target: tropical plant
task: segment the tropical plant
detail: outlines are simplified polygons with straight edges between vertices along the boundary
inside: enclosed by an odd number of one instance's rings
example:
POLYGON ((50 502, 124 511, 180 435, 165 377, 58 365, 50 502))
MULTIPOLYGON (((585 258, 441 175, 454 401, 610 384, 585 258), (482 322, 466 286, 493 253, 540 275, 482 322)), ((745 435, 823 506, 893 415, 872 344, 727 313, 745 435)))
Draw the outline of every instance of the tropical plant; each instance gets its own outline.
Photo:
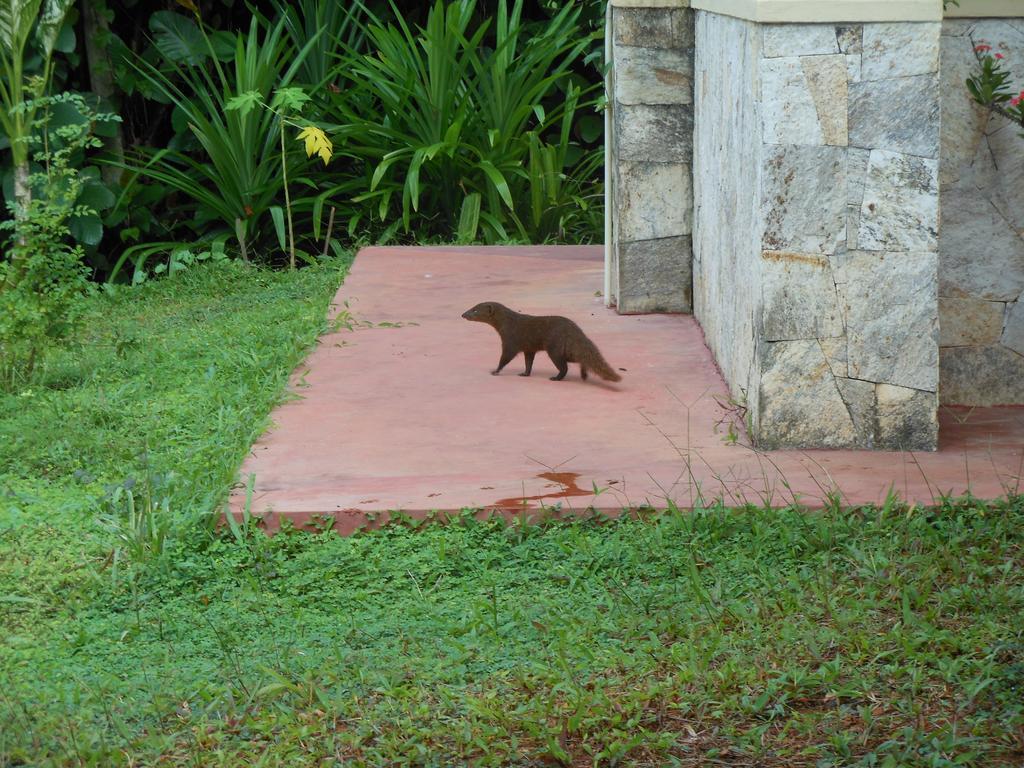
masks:
MULTIPOLYGON (((510 239, 541 240, 558 236, 597 180, 600 147, 582 148, 573 134, 574 116, 596 105, 600 84, 576 85, 573 72, 596 49, 599 33, 583 34, 578 23, 580 9, 569 3, 528 37, 522 19, 522 0, 499 0, 496 15, 473 28, 475 0, 437 1, 430 10, 425 26, 414 32, 398 12, 393 24, 371 23, 367 29, 368 52, 349 50, 333 74, 344 85, 331 99, 327 118, 335 123, 339 155, 351 158, 354 178, 363 184, 353 203, 370 204, 349 223, 350 231, 362 224, 361 217, 378 220, 384 227, 383 238, 410 231, 415 217, 417 238, 432 235, 499 241, 510 239)), ((338 196, 339 189, 324 194, 338 196)))
POLYGON ((245 114, 257 106, 277 116, 279 121, 280 153, 285 202, 284 216, 279 207, 270 208, 278 232, 279 244, 283 251, 287 245, 289 256, 289 268, 296 269, 296 251, 291 199, 288 185, 287 150, 285 139, 285 125, 291 125, 302 128, 297 138, 305 143, 307 158, 315 154, 323 160, 325 166, 330 162, 333 149, 332 144, 321 129, 313 125, 299 125, 289 118, 298 115, 309 101, 309 97, 301 88, 290 87, 277 90, 270 105, 263 101, 260 94, 254 91, 241 94, 229 100, 226 106, 227 110, 236 110, 245 114), (285 215, 287 222, 287 244, 284 229, 285 215))
POLYGON ((43 350, 66 336, 74 327, 80 315, 80 298, 88 291, 87 270, 82 263, 82 246, 69 244, 71 237, 70 222, 95 216, 95 211, 82 203, 93 179, 80 170, 72 160, 81 152, 101 145, 91 130, 96 122, 114 119, 113 115, 101 115, 91 111, 82 97, 74 94, 64 94, 23 104, 19 111, 47 112, 54 105, 70 103, 87 118, 85 122, 72 122, 55 129, 53 138, 43 123, 44 148, 33 156, 40 169, 26 178, 27 204, 10 203, 15 215, 0 226, 12 234, 8 246, 9 259, 0 263, 0 285, 6 286, 0 293, 0 369, 5 384, 9 385, 31 374, 43 350))
POLYGON ((967 88, 976 103, 1010 120, 1024 129, 1024 89, 1015 94, 1012 74, 1005 68, 1005 55, 999 52, 993 53, 991 45, 984 41, 979 41, 973 49, 978 62, 978 69, 966 81, 967 88))
MULTIPOLYGON (((314 40, 296 51, 284 37, 285 24, 281 19, 265 30, 254 16, 247 34, 235 35, 233 60, 223 67, 209 37, 205 37, 210 56, 194 66, 171 61, 169 74, 141 58, 135 63, 141 75, 175 107, 176 119, 199 144, 196 152, 170 148, 138 150, 129 170, 157 181, 184 198, 184 205, 192 212, 194 229, 206 235, 219 234, 209 229, 211 224, 236 235, 243 256, 251 244, 266 234, 264 224, 272 206, 283 196, 285 183, 277 150, 282 125, 276 114, 267 110, 229 110, 227 105, 236 95, 256 93, 262 101, 268 101, 273 90, 286 88, 297 73, 314 40)), ((295 151, 294 170, 301 171, 306 161, 295 151)))
MULTIPOLYGON (((65 16, 74 0, 0 0, 0 124, 9 142, 12 155, 15 205, 13 212, 16 218, 26 218, 31 200, 30 167, 31 140, 36 127, 37 111, 43 103, 40 99, 46 94, 53 71, 53 55, 65 16), (34 32, 37 51, 29 51, 29 45, 34 32), (34 55, 40 57, 33 68, 30 60, 34 55)), ((12 263, 0 285, 0 291, 13 287, 22 276, 26 266, 21 262, 25 249, 18 249, 10 255, 12 263)))

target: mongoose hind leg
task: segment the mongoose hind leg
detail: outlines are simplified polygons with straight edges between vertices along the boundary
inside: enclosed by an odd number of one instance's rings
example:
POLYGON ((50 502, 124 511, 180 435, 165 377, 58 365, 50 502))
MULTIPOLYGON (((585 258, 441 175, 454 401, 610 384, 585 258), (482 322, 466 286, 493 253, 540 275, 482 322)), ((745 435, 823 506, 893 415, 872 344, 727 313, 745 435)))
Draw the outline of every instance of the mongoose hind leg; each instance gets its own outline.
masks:
POLYGON ((581 379, 585 381, 586 381, 588 377, 588 373, 586 368, 581 364, 580 371, 581 379))
POLYGON ((568 362, 562 355, 553 355, 549 352, 552 361, 558 369, 558 373, 556 376, 550 377, 552 381, 560 381, 566 377, 568 370, 568 362))
POLYGON ((524 352, 525 360, 526 367, 524 372, 518 375, 528 377, 531 375, 533 362, 534 362, 535 352, 524 352))

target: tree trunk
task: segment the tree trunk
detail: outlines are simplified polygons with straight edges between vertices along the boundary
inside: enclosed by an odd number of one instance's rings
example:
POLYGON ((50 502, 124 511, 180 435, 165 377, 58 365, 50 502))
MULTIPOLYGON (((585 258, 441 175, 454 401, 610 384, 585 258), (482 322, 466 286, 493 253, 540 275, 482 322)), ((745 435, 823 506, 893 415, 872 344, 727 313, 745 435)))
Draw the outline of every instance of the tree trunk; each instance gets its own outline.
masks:
MULTIPOLYGON (((103 0, 82 0, 81 4, 90 84, 92 91, 99 97, 112 104, 115 111, 119 111, 120 106, 110 61, 106 47, 100 45, 99 40, 109 38, 109 25, 105 14, 106 6, 103 0)), ((124 137, 122 123, 116 121, 114 135, 103 138, 104 146, 108 153, 117 161, 124 162, 124 137)), ((103 165, 101 173, 104 181, 109 184, 116 185, 120 183, 124 169, 115 165, 103 165)))

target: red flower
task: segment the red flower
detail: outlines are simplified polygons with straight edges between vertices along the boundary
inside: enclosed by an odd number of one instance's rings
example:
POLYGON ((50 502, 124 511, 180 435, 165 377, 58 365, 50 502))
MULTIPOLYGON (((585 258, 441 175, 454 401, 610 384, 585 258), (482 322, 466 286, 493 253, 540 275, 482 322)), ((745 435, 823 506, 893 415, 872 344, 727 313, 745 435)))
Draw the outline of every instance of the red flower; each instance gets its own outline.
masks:
POLYGON ((976 53, 986 53, 991 51, 991 46, 987 44, 980 44, 976 45, 974 49, 976 53))
POLYGON ((1024 90, 1022 90, 1021 93, 1016 96, 1011 98, 1009 103, 1014 107, 1018 107, 1024 99, 1024 90))
POLYGON ((1005 56, 1001 53, 997 53, 993 55, 995 59, 1003 59, 1004 57, 1005 56))

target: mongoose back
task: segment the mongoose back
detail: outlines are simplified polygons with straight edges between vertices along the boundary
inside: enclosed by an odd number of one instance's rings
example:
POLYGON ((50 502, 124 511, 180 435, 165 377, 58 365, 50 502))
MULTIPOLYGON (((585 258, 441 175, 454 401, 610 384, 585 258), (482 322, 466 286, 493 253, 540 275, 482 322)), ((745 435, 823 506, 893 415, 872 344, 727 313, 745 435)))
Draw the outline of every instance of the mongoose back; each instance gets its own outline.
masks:
POLYGON ((482 302, 462 314, 463 319, 489 324, 500 334, 502 348, 500 360, 492 375, 497 375, 520 352, 524 353, 526 367, 521 376, 530 376, 535 355, 539 351, 545 351, 558 369, 558 374, 550 378, 556 381, 564 379, 568 370, 568 363, 573 362, 580 364, 581 379, 587 380, 589 370, 608 381, 620 381, 620 377, 605 360, 596 346, 571 319, 559 316, 533 316, 516 312, 497 302, 482 302))

